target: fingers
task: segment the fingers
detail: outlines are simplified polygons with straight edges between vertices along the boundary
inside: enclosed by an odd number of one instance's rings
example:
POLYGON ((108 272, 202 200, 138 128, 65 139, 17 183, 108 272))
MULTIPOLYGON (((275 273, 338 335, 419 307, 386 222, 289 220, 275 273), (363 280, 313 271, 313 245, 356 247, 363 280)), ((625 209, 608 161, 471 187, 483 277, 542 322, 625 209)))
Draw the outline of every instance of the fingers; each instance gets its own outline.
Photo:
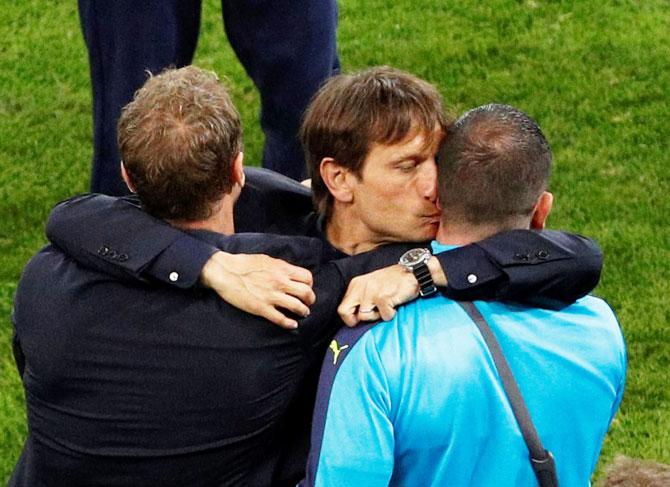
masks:
POLYGON ((297 321, 288 317, 276 308, 272 306, 265 306, 260 308, 256 314, 281 327, 285 329, 296 329, 298 325, 297 321))
MULTIPOLYGON (((279 290, 288 295, 295 297, 307 306, 314 304, 316 300, 316 296, 310 284, 308 284, 302 281, 286 280, 277 286, 279 290)), ((308 272, 311 278, 311 273, 308 272)), ((298 313, 302 315, 305 313, 298 313)))
POLYGON ((371 314, 376 312, 377 311, 375 306, 359 306, 358 314, 371 314))
POLYGON ((280 308, 287 311, 299 316, 304 317, 308 316, 310 313, 309 307, 305 305, 302 301, 292 296, 282 293, 276 293, 274 298, 271 304, 276 308, 280 308))
POLYGON ((351 281, 345 294, 337 310, 340 317, 346 326, 353 327, 359 323, 360 319, 358 315, 359 307, 365 293, 365 286, 358 276, 351 281))
POLYGON ((354 327, 361 321, 372 321, 380 318, 375 302, 379 289, 374 274, 376 273, 371 273, 366 275, 357 277, 351 280, 346 293, 338 308, 338 313, 346 326, 350 327, 354 327))
POLYGON ((310 271, 271 257, 259 254, 229 254, 217 251, 206 264, 201 274, 202 283, 212 289, 223 299, 233 306, 252 314, 260 316, 284 328, 295 329, 298 325, 296 320, 287 316, 288 312, 303 317, 309 315, 309 306, 315 302, 316 296, 311 287, 313 279, 310 271))
POLYGON ((373 321, 377 320, 381 318, 379 311, 377 307, 373 305, 366 305, 364 306, 359 306, 358 310, 357 317, 360 321, 373 321))
POLYGON ((338 308, 337 311, 341 319, 346 326, 351 327, 355 327, 360 321, 357 314, 358 308, 357 304, 353 306, 344 303, 344 300, 338 308))
MULTIPOLYGON (((281 292, 294 297, 300 300, 307 306, 311 306, 316 300, 316 296, 312 289, 313 281, 312 273, 307 269, 293 265, 279 259, 269 258, 271 266, 276 266, 275 271, 270 278, 269 285, 281 292)), ((303 316, 307 313, 296 313, 303 316)))
POLYGON ((311 287, 313 283, 312 273, 307 269, 290 264, 283 261, 279 261, 286 267, 283 270, 288 278, 292 281, 303 283, 311 287))
POLYGON ((374 305, 364 306, 355 305, 351 306, 347 304, 341 304, 338 308, 338 313, 346 326, 351 327, 355 327, 362 321, 374 321, 380 319, 381 316, 378 309, 374 305))
MULTIPOLYGON (((253 314, 257 314, 285 329, 296 329, 299 323, 294 319, 286 315, 285 311, 301 317, 307 317, 310 313, 309 307, 301 300, 288 294, 277 291, 273 293, 271 297, 267 297, 265 302, 261 304, 256 312, 250 311, 253 314)), ((303 284, 312 295, 311 301, 314 301, 314 293, 310 288, 303 284)))
POLYGON ((388 300, 381 301, 377 303, 378 313, 383 321, 388 321, 394 318, 396 313, 395 304, 392 299, 389 298, 388 300))
POLYGON ((407 273, 402 267, 395 265, 352 279, 345 295, 338 309, 342 321, 348 326, 355 326, 361 321, 371 321, 381 319, 385 321, 393 319, 396 314, 396 306, 415 298, 418 294, 418 284, 415 277, 411 273, 407 273))
MULTIPOLYGON (((255 299, 251 300, 247 299, 236 306, 249 313, 262 317, 283 328, 290 329, 296 329, 298 326, 298 322, 286 314, 290 313, 300 316, 305 317, 310 314, 309 308, 299 300, 295 298, 279 292, 274 292, 259 300, 255 299)), ((238 303, 230 303, 235 305, 238 303)))

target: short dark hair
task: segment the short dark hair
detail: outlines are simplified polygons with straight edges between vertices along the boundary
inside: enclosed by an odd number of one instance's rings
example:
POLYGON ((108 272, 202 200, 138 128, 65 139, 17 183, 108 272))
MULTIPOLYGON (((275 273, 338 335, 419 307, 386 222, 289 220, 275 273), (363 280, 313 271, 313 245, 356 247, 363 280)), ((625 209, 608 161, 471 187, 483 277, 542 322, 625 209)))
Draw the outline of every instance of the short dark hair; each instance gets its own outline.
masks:
POLYGON ((502 229, 509 226, 516 227, 520 218, 530 216, 539 197, 547 187, 551 170, 552 155, 550 147, 538 125, 526 114, 508 105, 490 104, 469 111, 459 118, 447 132, 438 160, 439 197, 445 222, 458 222, 472 224, 494 224, 502 229))
POLYGON ((319 212, 328 214, 332 205, 332 197, 320 175, 320 164, 323 158, 331 157, 340 165, 349 169, 356 175, 361 176, 363 163, 373 143, 392 144, 402 141, 415 130, 432 134, 437 126, 445 131, 447 123, 441 96, 434 86, 410 74, 390 67, 381 66, 350 74, 341 74, 330 79, 315 96, 305 113, 300 133, 309 175, 312 179, 312 187, 315 204, 319 212))
POLYGON ((242 148, 242 130, 239 116, 225 87, 220 83, 216 74, 191 66, 178 69, 167 69, 158 75, 150 77, 136 93, 133 101, 124 107, 118 123, 118 143, 125 168, 146 211, 161 219, 190 221, 206 219, 212 214, 212 204, 232 189, 232 163, 242 148))

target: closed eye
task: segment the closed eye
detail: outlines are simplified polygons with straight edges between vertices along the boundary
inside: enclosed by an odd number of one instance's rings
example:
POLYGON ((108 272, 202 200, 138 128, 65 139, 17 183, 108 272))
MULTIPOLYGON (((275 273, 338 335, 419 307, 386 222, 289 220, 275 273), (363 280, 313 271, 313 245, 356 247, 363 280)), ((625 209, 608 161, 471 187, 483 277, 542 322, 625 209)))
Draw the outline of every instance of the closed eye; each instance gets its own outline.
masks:
POLYGON ((401 161, 401 162, 397 164, 396 168, 402 172, 410 172, 414 170, 419 164, 419 161, 415 160, 407 160, 405 161, 401 161))

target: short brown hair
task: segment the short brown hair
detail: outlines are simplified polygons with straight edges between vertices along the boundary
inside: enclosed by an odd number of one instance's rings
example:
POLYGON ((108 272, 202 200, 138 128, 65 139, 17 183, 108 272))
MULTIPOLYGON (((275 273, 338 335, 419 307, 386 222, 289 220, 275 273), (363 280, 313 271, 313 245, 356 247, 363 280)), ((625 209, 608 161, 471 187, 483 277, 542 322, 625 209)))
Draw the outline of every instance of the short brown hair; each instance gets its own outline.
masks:
POLYGON ((320 175, 320 164, 323 158, 331 157, 340 165, 349 169, 356 175, 361 176, 363 163, 373 143, 384 144, 393 144, 404 140, 413 129, 433 133, 437 125, 445 131, 447 123, 441 96, 434 86, 406 72, 384 66, 372 68, 354 74, 341 74, 330 79, 315 96, 305 114, 300 135, 310 176, 315 204, 319 212, 328 214, 332 205, 332 198, 320 175))
POLYGON ((211 216, 212 204, 232 189, 232 162, 242 148, 242 130, 239 116, 226 89, 219 81, 216 75, 193 66, 177 69, 167 69, 156 76, 151 76, 135 94, 134 100, 124 107, 118 125, 118 141, 122 158, 127 172, 146 211, 158 218, 189 221, 205 219, 211 216))
POLYGON ((520 219, 530 216, 538 199, 547 186, 551 170, 552 155, 549 145, 538 125, 526 114, 510 106, 497 104, 489 104, 469 111, 459 118, 447 132, 438 161, 439 198, 445 221, 473 224, 493 224, 501 229, 516 228, 520 219))

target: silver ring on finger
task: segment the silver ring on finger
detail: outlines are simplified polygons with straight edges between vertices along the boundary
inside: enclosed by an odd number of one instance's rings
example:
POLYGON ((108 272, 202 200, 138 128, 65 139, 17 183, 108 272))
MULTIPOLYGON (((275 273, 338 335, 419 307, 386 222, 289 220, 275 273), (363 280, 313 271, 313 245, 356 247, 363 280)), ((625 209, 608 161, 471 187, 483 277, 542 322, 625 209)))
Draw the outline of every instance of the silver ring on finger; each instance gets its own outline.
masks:
POLYGON ((373 308, 368 308, 362 309, 364 308, 359 308, 359 313, 372 313, 376 311, 376 307, 371 307, 373 308))

